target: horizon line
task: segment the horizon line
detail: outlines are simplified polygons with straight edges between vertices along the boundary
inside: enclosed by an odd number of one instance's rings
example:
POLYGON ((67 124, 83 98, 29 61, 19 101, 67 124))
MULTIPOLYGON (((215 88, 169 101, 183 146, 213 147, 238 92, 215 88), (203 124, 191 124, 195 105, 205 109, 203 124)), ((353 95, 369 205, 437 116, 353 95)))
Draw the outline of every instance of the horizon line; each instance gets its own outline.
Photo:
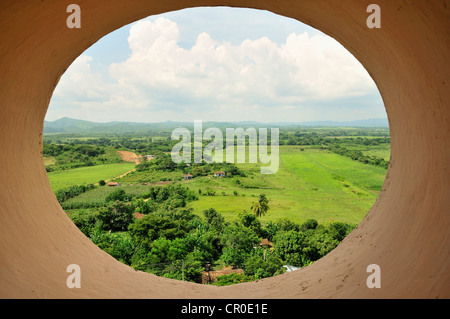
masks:
POLYGON ((99 124, 123 123, 144 124, 153 124, 176 123, 194 123, 194 121, 201 121, 207 123, 250 123, 273 124, 293 124, 331 122, 331 123, 348 122, 373 121, 376 120, 381 120, 388 121, 387 117, 374 118, 370 118, 350 120, 309 120, 300 122, 294 121, 285 121, 267 122, 250 120, 232 121, 203 120, 175 121, 168 120, 164 121, 148 122, 122 121, 117 120, 105 122, 96 122, 98 121, 80 119, 64 116, 53 121, 48 120, 44 120, 44 122, 52 123, 64 119, 68 119, 72 120, 89 122, 99 124))

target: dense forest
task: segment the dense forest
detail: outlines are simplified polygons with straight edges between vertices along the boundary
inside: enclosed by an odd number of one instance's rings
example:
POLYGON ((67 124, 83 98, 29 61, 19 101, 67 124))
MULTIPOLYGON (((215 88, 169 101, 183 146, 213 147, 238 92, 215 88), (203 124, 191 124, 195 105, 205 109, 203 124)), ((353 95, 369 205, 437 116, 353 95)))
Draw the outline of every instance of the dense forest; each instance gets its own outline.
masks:
MULTIPOLYGON (((136 269, 156 274, 160 276, 199 283, 206 266, 220 263, 242 269, 244 273, 227 275, 215 284, 227 284, 264 278, 283 273, 286 265, 298 267, 304 267, 319 259, 336 247, 339 243, 356 225, 334 222, 326 226, 319 224, 314 218, 298 224, 284 218, 262 224, 253 210, 238 212, 237 221, 226 222, 222 215, 212 208, 203 212, 203 217, 193 214, 191 210, 185 208, 187 202, 197 199, 197 195, 186 187, 178 185, 163 187, 154 186, 148 193, 138 196, 132 196, 119 188, 108 196, 106 205, 94 211, 83 212, 78 211, 69 215, 78 228, 97 245, 118 260, 136 269), (264 238, 273 244, 272 250, 259 245, 264 238), (139 218, 134 217, 136 213, 141 214, 139 218)), ((271 203, 266 198, 267 210, 271 203)), ((264 197, 263 193, 259 201, 264 197)))

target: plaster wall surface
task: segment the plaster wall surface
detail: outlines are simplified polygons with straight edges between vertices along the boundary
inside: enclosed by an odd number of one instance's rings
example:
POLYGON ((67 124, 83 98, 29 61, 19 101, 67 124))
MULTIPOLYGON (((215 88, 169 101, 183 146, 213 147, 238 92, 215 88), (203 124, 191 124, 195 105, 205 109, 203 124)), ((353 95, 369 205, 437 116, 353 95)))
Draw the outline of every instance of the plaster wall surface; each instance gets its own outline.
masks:
POLYGON ((450 220, 449 128, 450 94, 450 0, 376 0, 381 9, 381 29, 369 29, 366 24, 368 6, 373 0, 317 0, 174 0, 168 1, 76 0, 82 11, 82 29, 66 28, 67 2, 58 0, 30 1, 2 0, 0 7, 0 298, 450 298, 449 232, 450 220), (135 271, 102 251, 80 232, 63 211, 52 192, 41 156, 43 122, 52 93, 60 77, 76 57, 105 35, 125 25, 151 15, 190 7, 219 5, 263 9, 304 22, 335 38, 361 62, 373 78, 383 98, 389 120, 391 133, 391 162, 381 194, 363 221, 334 251, 305 269, 258 281, 225 287, 213 287, 160 278, 147 273, 135 271), (78 264, 82 271, 82 289, 69 289, 66 285, 68 264, 78 264), (368 289, 366 267, 377 263, 381 268, 381 289, 368 289))

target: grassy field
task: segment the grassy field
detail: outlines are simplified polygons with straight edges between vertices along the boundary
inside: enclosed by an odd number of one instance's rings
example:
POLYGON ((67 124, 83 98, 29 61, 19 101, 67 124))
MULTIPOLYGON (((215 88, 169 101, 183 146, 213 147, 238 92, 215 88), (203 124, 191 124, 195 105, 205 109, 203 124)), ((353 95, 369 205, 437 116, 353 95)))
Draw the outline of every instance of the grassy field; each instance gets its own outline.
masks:
POLYGON ((364 155, 370 156, 374 156, 382 158, 387 161, 391 160, 390 159, 390 149, 369 149, 371 150, 362 151, 364 155))
POLYGON ((180 172, 169 172, 159 171, 150 173, 146 172, 138 172, 134 171, 119 179, 121 183, 156 183, 162 180, 166 180, 167 179, 172 180, 181 179, 183 174, 180 172))
POLYGON ((390 145, 385 143, 382 143, 384 144, 367 146, 363 145, 348 145, 344 144, 344 145, 347 149, 352 150, 360 151, 366 156, 373 156, 382 158, 387 161, 391 160, 390 159, 390 145))
POLYGON ((54 165, 56 161, 55 157, 51 156, 49 157, 44 157, 44 164, 45 166, 54 165))
POLYGON ((307 148, 300 152, 300 147, 280 147, 280 167, 277 173, 272 175, 260 175, 258 164, 238 164, 248 175, 244 178, 239 178, 239 185, 236 179, 224 178, 220 179, 211 177, 195 179, 187 183, 193 189, 199 189, 211 188, 216 192, 216 196, 201 196, 199 201, 192 202, 187 206, 193 208, 196 213, 200 214, 204 210, 212 207, 221 213, 229 220, 236 218, 239 212, 245 210, 249 211, 252 203, 261 193, 265 193, 269 199, 270 212, 260 220, 266 221, 283 217, 287 217, 297 222, 302 222, 309 218, 314 218, 320 222, 339 221, 355 223, 359 223, 371 207, 378 195, 385 177, 386 169, 360 163, 333 153, 323 150, 307 148), (237 196, 233 194, 234 190, 238 192, 237 196))
MULTIPOLYGON (((280 146, 280 166, 277 174, 260 174, 260 164, 235 164, 246 173, 246 177, 219 178, 211 176, 197 177, 189 181, 182 181, 182 172, 134 172, 118 180, 123 184, 148 182, 153 183, 163 178, 171 179, 188 187, 198 193, 199 200, 190 202, 187 207, 192 208, 196 214, 203 215, 204 210, 212 208, 219 212, 229 221, 237 218, 239 213, 245 210, 250 211, 251 205, 263 192, 269 199, 270 210, 267 215, 261 218, 262 222, 286 217, 300 223, 312 217, 321 223, 336 221, 359 223, 364 217, 374 203, 382 186, 387 171, 383 168, 361 163, 328 151, 312 147, 280 146), (214 196, 205 195, 208 190, 215 192, 214 196)), ((132 162, 122 164, 111 164, 59 172, 52 172, 48 174, 54 190, 72 185, 95 183, 102 179, 106 180, 130 170, 135 166, 132 162)), ((102 201, 114 188, 102 187, 87 192, 71 199, 67 203, 102 201)), ((124 185, 126 193, 143 193, 148 186, 137 185, 124 185)))
POLYGON ((126 172, 131 170, 135 167, 135 163, 117 163, 115 164, 109 164, 85 167, 78 168, 67 170, 49 172, 48 175, 52 188, 55 191, 61 188, 65 188, 74 185, 85 185, 97 183, 100 180, 108 180, 116 177, 126 172))

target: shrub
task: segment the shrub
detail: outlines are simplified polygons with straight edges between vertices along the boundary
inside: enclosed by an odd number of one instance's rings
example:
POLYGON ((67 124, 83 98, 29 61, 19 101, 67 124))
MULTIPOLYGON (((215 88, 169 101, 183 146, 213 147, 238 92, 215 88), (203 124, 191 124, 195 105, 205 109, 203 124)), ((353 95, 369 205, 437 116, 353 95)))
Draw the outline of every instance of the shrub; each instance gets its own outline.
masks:
POLYGON ((245 274, 249 275, 254 276, 255 279, 260 279, 273 276, 284 272, 283 264, 281 260, 275 256, 275 254, 270 252, 266 250, 266 255, 264 261, 264 255, 261 248, 259 253, 252 256, 246 260, 243 266, 245 274))
POLYGON ((79 212, 72 212, 68 215, 72 221, 85 235, 89 237, 91 232, 93 231, 96 225, 97 221, 97 217, 98 213, 97 212, 89 211, 83 211, 79 212))
POLYGON ((67 188, 60 189, 54 193, 59 203, 63 203, 65 201, 69 199, 79 195, 87 191, 88 190, 94 189, 96 187, 92 184, 90 184, 86 186, 84 185, 77 185, 71 186, 67 188))
POLYGON ((115 190, 108 195, 105 200, 108 204, 108 202, 117 201, 127 201, 131 200, 132 196, 132 195, 126 193, 122 188, 119 188, 115 190))
POLYGON ((301 232, 302 231, 305 231, 309 229, 316 229, 318 225, 318 222, 314 219, 309 219, 303 223, 300 227, 301 232))
POLYGON ((116 202, 111 203, 106 207, 101 207, 98 212, 98 218, 100 222, 100 225, 103 230, 120 231, 124 231, 128 229, 128 225, 133 222, 133 217, 134 207, 130 204, 119 201, 114 201, 116 202))
POLYGON ((239 283, 253 281, 255 277, 240 273, 233 273, 229 274, 223 275, 217 277, 217 281, 212 284, 219 286, 225 286, 234 284, 239 283))
POLYGON ((222 231, 224 229, 225 225, 225 220, 223 216, 214 209, 210 208, 209 210, 204 210, 203 213, 207 223, 214 229, 218 231, 222 231))
POLYGON ((124 263, 129 265, 131 262, 131 258, 135 250, 135 246, 128 234, 124 233, 114 233, 102 231, 96 228, 92 233, 90 237, 93 243, 116 259, 124 263))
POLYGON ((330 232, 334 239, 341 241, 347 236, 354 227, 351 225, 345 223, 339 222, 333 222, 329 227, 330 232))

